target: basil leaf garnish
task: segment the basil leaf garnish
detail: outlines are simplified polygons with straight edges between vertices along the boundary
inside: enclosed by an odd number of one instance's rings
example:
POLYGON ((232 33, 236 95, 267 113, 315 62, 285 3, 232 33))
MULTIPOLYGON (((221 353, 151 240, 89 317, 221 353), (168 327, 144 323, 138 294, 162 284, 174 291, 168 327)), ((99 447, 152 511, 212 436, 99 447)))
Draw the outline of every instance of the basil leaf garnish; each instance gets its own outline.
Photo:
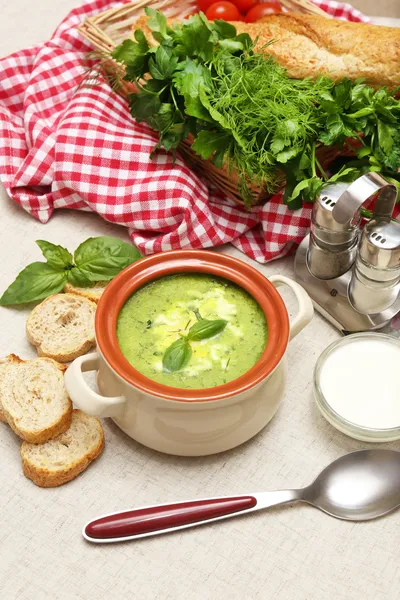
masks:
POLYGON ((75 263, 83 275, 92 282, 103 281, 108 281, 112 279, 122 270, 140 258, 141 254, 134 246, 121 240, 107 236, 100 236, 102 237, 90 238, 81 244, 75 252, 74 257, 75 263))
POLYGON ((227 321, 222 319, 212 320, 203 319, 193 325, 190 329, 187 336, 190 341, 198 341, 202 340, 207 339, 216 335, 224 330, 227 324, 227 321))
POLYGON ((79 287, 90 287, 94 285, 82 272, 78 267, 74 266, 74 267, 67 271, 67 277, 68 281, 74 286, 79 287))
POLYGON ((0 298, 0 305, 4 306, 28 303, 41 300, 49 296, 62 291, 67 281, 78 287, 89 287, 100 281, 108 281, 112 279, 123 269, 141 257, 140 252, 133 245, 108 236, 90 238, 81 244, 75 252, 75 257, 64 247, 42 240, 36 242, 48 262, 36 262, 29 265, 21 272, 0 298))
POLYGON ((186 365, 190 358, 192 353, 191 347, 186 338, 179 338, 168 347, 164 354, 163 361, 163 367, 165 371, 170 372, 178 371, 186 365))
POLYGON ((48 263, 36 262, 26 267, 17 277, 4 293, 0 299, 0 305, 5 306, 28 303, 41 300, 62 290, 67 280, 67 271, 56 269, 48 263))
POLYGON ((73 265, 73 258, 70 252, 65 248, 59 245, 54 244, 43 240, 37 240, 36 243, 41 250, 49 265, 57 269, 61 270, 66 269, 70 269, 73 265))

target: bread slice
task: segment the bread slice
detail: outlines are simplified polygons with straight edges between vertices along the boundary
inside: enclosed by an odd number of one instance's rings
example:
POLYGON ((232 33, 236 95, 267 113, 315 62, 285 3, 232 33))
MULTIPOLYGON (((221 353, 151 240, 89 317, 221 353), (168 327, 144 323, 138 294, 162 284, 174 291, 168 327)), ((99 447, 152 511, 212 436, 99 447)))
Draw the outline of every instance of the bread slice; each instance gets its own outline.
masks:
MULTIPOLYGON (((12 364, 17 364, 23 362, 19 357, 14 354, 11 354, 6 357, 0 359, 0 382, 1 380, 2 374, 4 374, 6 366, 7 365, 14 363, 12 364)), ((4 413, 2 409, 1 399, 1 395, 0 397, 0 421, 6 423, 7 421, 4 413)))
POLYGON ((36 347, 39 355, 49 357, 61 363, 69 362, 84 354, 95 346, 95 339, 94 320, 96 308, 96 304, 89 299, 73 294, 66 293, 50 296, 33 309, 27 320, 26 328, 28 340, 36 347))
POLYGON ((0 397, 2 416, 14 431, 18 435, 23 439, 35 444, 43 443, 67 430, 70 425, 72 416, 72 403, 67 393, 64 383, 64 374, 66 367, 51 359, 45 358, 40 358, 24 361, 11 354, 7 363, 0 364, 0 397))
POLYGON ((85 297, 94 302, 98 303, 106 287, 109 282, 105 281, 103 282, 97 282, 94 286, 85 288, 73 286, 71 283, 67 283, 64 288, 64 293, 70 293, 85 297))
POLYGON ((104 446, 104 433, 99 420, 86 414, 79 410, 73 410, 71 427, 64 433, 42 445, 34 445, 24 442, 21 448, 22 463, 24 475, 40 487, 56 487, 71 481, 87 468, 89 464, 102 453, 104 446))

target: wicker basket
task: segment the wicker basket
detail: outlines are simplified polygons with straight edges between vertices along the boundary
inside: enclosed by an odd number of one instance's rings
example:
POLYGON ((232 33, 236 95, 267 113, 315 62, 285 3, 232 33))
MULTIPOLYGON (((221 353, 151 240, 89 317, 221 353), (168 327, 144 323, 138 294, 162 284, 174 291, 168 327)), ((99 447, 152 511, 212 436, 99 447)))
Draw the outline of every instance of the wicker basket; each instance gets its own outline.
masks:
MULTIPOLYGON (((88 18, 78 27, 79 32, 88 40, 95 50, 107 55, 125 39, 132 36, 132 28, 137 19, 144 14, 144 7, 148 6, 161 11, 169 18, 184 18, 197 10, 197 0, 138 0, 104 12, 94 17, 88 18)), ((201 159, 191 148, 190 140, 185 140, 180 145, 179 149, 181 154, 194 170, 197 170, 228 197, 239 204, 244 204, 235 181, 235 177, 214 166, 211 161, 201 159)), ((319 14, 331 18, 318 7, 307 0, 280 0, 281 4, 288 10, 292 12, 314 14, 319 14)), ((321 148, 318 153, 320 163, 326 166, 338 156, 339 152, 333 148, 321 148)), ((268 193, 254 185, 251 189, 254 205, 267 200, 268 193)), ((134 91, 132 84, 125 83, 117 91, 124 96, 134 91)), ((102 67, 109 72, 121 69, 120 65, 111 61, 102 67)))

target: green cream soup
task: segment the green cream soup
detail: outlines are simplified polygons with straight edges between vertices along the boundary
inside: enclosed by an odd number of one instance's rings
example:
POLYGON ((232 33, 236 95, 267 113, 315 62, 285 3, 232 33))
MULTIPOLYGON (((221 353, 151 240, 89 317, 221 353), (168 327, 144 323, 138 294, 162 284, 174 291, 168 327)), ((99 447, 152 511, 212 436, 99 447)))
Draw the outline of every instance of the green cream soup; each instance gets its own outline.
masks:
POLYGON ((173 387, 198 389, 217 386, 234 380, 249 370, 261 357, 267 341, 267 326, 264 314, 257 302, 243 289, 228 280, 208 275, 183 273, 160 278, 138 290, 125 304, 120 313, 117 324, 117 337, 122 352, 135 369, 154 381, 173 387), (189 342, 192 352, 187 363, 178 371, 168 372, 163 368, 163 358, 168 347, 188 331, 200 318, 212 320, 224 319, 227 323, 223 331, 207 339, 189 342))

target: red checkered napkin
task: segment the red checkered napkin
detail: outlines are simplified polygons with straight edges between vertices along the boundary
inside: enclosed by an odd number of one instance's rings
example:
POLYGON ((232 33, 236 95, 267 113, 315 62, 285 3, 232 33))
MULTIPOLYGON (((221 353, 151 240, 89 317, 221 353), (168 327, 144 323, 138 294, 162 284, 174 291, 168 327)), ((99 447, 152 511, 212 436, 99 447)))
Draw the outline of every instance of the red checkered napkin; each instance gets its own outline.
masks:
MULTIPOLYGON (((110 90, 106 83, 77 89, 82 79, 82 59, 91 49, 75 28, 86 18, 123 3, 106 0, 94 0, 83 4, 68 15, 58 28, 50 41, 16 53, 1 61, 0 98, 0 178, 10 196, 24 209, 43 223, 47 222, 54 209, 67 208, 96 212, 108 221, 128 227, 131 238, 144 254, 179 248, 206 248, 229 242, 261 263, 286 255, 305 236, 309 225, 310 209, 306 208, 292 212, 283 205, 279 196, 249 212, 234 204, 195 175, 180 158, 174 163, 168 154, 159 151, 152 161, 148 155, 157 138, 148 127, 132 121, 126 101, 110 90)), ((313 0, 334 17, 361 22, 367 19, 349 5, 333 1, 313 0)))

